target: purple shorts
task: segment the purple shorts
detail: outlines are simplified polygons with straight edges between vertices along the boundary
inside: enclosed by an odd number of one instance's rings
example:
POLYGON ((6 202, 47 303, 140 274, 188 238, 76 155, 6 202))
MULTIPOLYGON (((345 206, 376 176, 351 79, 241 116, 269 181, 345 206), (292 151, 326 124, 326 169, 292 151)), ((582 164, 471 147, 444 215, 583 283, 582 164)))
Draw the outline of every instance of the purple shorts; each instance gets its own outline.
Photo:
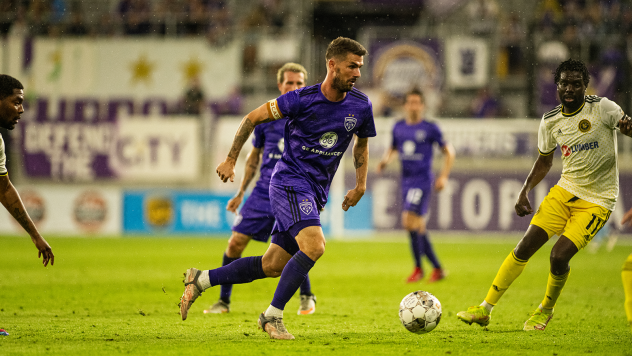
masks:
POLYGON ((255 188, 239 212, 235 220, 231 230, 248 236, 252 236, 253 240, 264 242, 269 240, 274 224, 275 220, 270 203, 270 199, 267 192, 255 188))
POLYGON ((270 184, 269 191, 271 204, 273 213, 276 220, 276 229, 280 232, 289 232, 291 237, 295 237, 303 228, 310 226, 321 226, 319 212, 321 207, 317 205, 314 195, 311 191, 300 189, 290 186, 285 186, 270 184))
POLYGON ((299 251, 299 247, 294 237, 292 237, 290 233, 286 231, 287 232, 276 232, 272 234, 272 238, 271 242, 281 247, 292 256, 299 251))
POLYGON ((420 216, 426 215, 428 208, 432 191, 432 184, 421 184, 417 185, 402 185, 403 205, 403 210, 406 211, 412 212, 420 216))

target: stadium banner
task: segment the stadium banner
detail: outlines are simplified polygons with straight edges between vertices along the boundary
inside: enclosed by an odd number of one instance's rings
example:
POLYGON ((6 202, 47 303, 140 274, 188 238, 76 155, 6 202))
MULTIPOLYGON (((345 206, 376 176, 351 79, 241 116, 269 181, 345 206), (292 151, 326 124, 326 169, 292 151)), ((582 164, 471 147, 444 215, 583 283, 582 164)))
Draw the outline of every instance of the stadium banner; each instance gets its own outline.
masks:
MULTIPOLYGON (((69 236, 117 236, 121 234, 121 199, 122 193, 120 189, 112 187, 39 185, 16 187, 29 215, 38 229, 44 236, 51 234, 69 236)), ((0 234, 27 234, 24 230, 5 208, 0 208, 0 234)))
POLYGON ((240 41, 234 41, 222 47, 211 47, 204 39, 170 39, 146 38, 141 41, 133 38, 99 39, 52 39, 43 37, 35 39, 28 60, 30 64, 30 77, 38 79, 29 81, 29 91, 33 94, 50 98, 67 97, 127 98, 137 100, 153 97, 174 99, 183 96, 184 88, 194 80, 199 80, 207 98, 225 98, 239 85, 241 78, 241 51, 243 47, 240 41))
MULTIPOLYGON (((521 173, 467 172, 456 172, 452 174, 445 189, 438 193, 433 193, 427 218, 427 225, 429 230, 456 231, 488 231, 493 232, 526 231, 533 215, 518 217, 514 210, 515 201, 529 172, 525 171, 521 173)), ((401 180, 397 173, 389 173, 379 176, 370 173, 368 186, 372 194, 373 225, 378 230, 400 229, 402 203, 401 180)), ((621 186, 616 208, 609 219, 615 228, 627 233, 632 233, 632 228, 622 228, 619 223, 624 213, 632 207, 632 183, 632 173, 620 174, 621 186)), ((550 189, 559 180, 559 174, 553 174, 544 178, 529 195, 531 206, 535 211, 550 189)), ((354 178, 350 173, 347 178, 348 183, 354 178)))
MULTIPOLYGON (((169 182, 192 182, 200 176, 201 137, 201 121, 190 117, 135 117, 125 118, 114 121, 101 121, 82 109, 82 115, 58 121, 58 117, 43 115, 21 123, 19 143, 21 149, 25 175, 30 178, 45 178, 56 181, 93 181, 99 179, 123 182, 152 181, 169 182)), ((85 109, 90 108, 93 101, 87 100, 80 103, 85 109)))
POLYGON ((446 43, 446 72, 448 85, 453 88, 459 89, 468 88, 479 88, 487 85, 489 78, 489 52, 487 42, 479 38, 458 36, 448 39, 446 43))
MULTIPOLYGON (((199 190, 131 190, 123 193, 123 205, 122 232, 127 235, 147 234, 168 235, 221 235, 230 236, 232 225, 239 216, 226 210, 226 206, 233 195, 199 190)), ((371 214, 371 194, 367 193, 359 204, 346 212, 344 226, 346 231, 354 234, 361 235, 372 231, 371 214)), ((331 229, 331 214, 343 213, 341 207, 328 207, 321 214, 321 221, 324 232, 329 235, 331 229)))

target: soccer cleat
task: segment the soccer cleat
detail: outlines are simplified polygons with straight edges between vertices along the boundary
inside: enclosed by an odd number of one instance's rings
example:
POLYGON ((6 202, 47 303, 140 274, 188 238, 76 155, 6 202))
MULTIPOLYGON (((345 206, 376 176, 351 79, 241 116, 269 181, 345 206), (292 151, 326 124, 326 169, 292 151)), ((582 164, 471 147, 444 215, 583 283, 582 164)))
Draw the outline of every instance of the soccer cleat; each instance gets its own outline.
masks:
POLYGON ((406 282, 409 283, 413 283, 418 281, 422 279, 424 275, 424 274, 423 270, 419 267, 416 267, 413 271, 411 275, 407 278, 406 282))
POLYGON ((224 301, 220 299, 215 303, 208 308, 203 311, 204 314, 216 314, 229 313, 230 311, 230 304, 225 302, 224 301))
POLYGON ((316 299, 315 295, 300 295, 300 306, 297 314, 300 315, 306 315, 313 314, 315 311, 316 299))
POLYGON ((445 279, 447 274, 442 270, 444 269, 436 268, 434 269, 433 269, 432 273, 429 279, 428 278, 428 283, 432 283, 435 282, 445 279))
POLYGON ((553 316, 553 313, 549 314, 545 314, 539 306, 531 316, 524 324, 523 331, 531 331, 538 330, 543 331, 546 327, 553 316))
POLYGON ((5 329, 0 329, 0 336, 9 336, 9 333, 4 330, 5 329))
POLYGON ((184 279, 185 289, 179 304, 182 320, 186 320, 188 313, 188 311, 195 300, 202 294, 202 290, 197 283, 198 279, 202 272, 194 268, 189 268, 184 275, 184 279))
POLYGON ((477 323, 481 326, 487 326, 491 318, 490 314, 485 307, 478 305, 480 306, 472 306, 467 309, 467 311, 462 311, 457 313, 457 318, 462 321, 470 325, 473 323, 477 323))
POLYGON ((295 339, 293 335, 288 332, 284 325, 282 318, 274 317, 267 318, 264 313, 261 313, 258 322, 259 328, 261 328, 263 332, 267 332, 271 339, 291 340, 295 339))

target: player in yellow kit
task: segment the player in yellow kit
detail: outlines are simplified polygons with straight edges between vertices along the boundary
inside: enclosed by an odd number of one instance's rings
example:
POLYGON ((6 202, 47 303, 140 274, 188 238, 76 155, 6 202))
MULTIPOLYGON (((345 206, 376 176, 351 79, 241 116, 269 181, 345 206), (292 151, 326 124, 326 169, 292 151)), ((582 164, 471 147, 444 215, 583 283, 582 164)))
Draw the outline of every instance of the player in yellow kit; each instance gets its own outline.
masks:
POLYGON ((553 155, 558 145, 561 149, 563 168, 561 178, 551 190, 536 212, 525 235, 502 264, 483 303, 458 313, 456 317, 469 324, 476 323, 482 326, 488 325, 492 309, 512 283, 524 269, 530 257, 554 235, 561 236, 552 248, 550 259, 550 270, 544 299, 524 325, 524 331, 544 330, 553 315, 553 309, 570 274, 569 261, 578 251, 586 246, 608 219, 615 206, 619 188, 618 175, 616 130, 632 138, 632 123, 617 104, 606 98, 584 95, 590 78, 587 68, 581 61, 570 59, 561 63, 555 71, 555 81, 560 105, 544 115, 540 124, 538 139, 539 156, 526 180, 515 205, 516 215, 525 216, 533 212, 527 194, 546 176, 552 165, 553 155))
MULTIPOLYGON (((622 273, 622 278, 624 290, 625 298, 624 306, 629 324, 632 332, 632 253, 627 258, 623 266, 622 273)), ((621 222, 623 225, 628 224, 632 226, 632 208, 627 212, 626 212, 621 222)))

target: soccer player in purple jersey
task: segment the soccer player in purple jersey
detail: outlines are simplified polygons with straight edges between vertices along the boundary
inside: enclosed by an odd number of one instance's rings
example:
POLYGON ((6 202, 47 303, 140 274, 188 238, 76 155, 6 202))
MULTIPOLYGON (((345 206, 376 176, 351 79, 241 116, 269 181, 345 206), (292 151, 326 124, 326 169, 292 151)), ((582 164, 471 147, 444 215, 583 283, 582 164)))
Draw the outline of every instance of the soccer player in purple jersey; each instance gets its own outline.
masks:
POLYGON ((444 141, 442 133, 438 126, 434 123, 423 118, 424 102, 423 94, 416 89, 407 94, 404 106, 405 114, 405 119, 397 122, 393 129, 392 145, 378 165, 377 170, 379 174, 397 153, 400 157, 402 166, 402 192, 404 204, 402 216, 402 225, 410 233, 411 246, 415 263, 415 268, 407 280, 408 283, 419 281, 424 276, 421 259, 425 255, 430 261, 434 268, 428 282, 434 282, 445 278, 444 272, 435 254, 427 234, 425 218, 432 191, 433 176, 432 171, 433 145, 437 143, 445 155, 444 165, 439 176, 434 182, 434 189, 438 191, 442 190, 447 182, 455 156, 453 147, 444 141))
MULTIPOLYGON (((240 258, 250 240, 267 243, 271 234, 275 220, 270 203, 269 192, 270 179, 276 163, 281 157, 284 146, 284 129, 287 119, 281 119, 257 126, 254 131, 253 148, 247 157, 245 172, 238 193, 229 201, 226 209, 234 213, 241 204, 244 194, 255 175, 258 166, 261 160, 260 177, 254 189, 237 216, 234 223, 228 245, 223 257, 223 267, 240 258)), ((307 72, 302 65, 294 63, 286 63, 277 71, 277 84, 279 91, 283 94, 304 87, 307 79, 307 72)), ((300 297, 301 301, 298 314, 303 315, 314 314, 316 297, 312 293, 308 275, 305 280, 300 287, 300 297)), ((203 313, 228 313, 230 309, 230 299, 232 292, 232 284, 223 284, 220 289, 220 299, 203 313)))
POLYGON ((267 277, 280 277, 272 302, 265 312, 259 316, 258 325, 274 339, 294 339, 293 335, 288 332, 283 323, 283 309, 304 280, 309 271, 325 252, 325 238, 319 221, 319 211, 326 205, 329 188, 342 156, 353 139, 353 155, 356 172, 356 186, 348 191, 342 204, 344 212, 357 203, 365 193, 368 164, 368 138, 376 135, 371 103, 366 95, 353 87, 359 77, 366 49, 356 41, 341 36, 329 44, 326 54, 327 75, 322 83, 289 92, 259 107, 244 117, 227 158, 217 168, 218 176, 225 182, 234 179, 235 162, 241 149, 256 125, 286 117, 285 140, 285 149, 273 172, 269 189, 272 209, 277 221, 270 246, 263 256, 241 258, 225 266, 212 270, 200 271, 194 268, 188 269, 185 274, 185 290, 181 298, 180 309, 182 320, 186 319, 190 307, 197 297, 206 289, 216 285, 243 283, 267 277))

